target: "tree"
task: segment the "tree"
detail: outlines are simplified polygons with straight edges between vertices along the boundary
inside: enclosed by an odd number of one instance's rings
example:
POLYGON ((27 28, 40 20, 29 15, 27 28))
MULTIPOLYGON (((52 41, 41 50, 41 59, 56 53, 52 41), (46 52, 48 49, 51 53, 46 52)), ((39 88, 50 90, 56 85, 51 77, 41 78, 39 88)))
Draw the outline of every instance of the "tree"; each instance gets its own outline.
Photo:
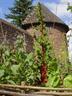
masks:
POLYGON ((72 7, 69 3, 67 10, 70 10, 72 13, 72 7))
POLYGON ((13 24, 18 25, 16 26, 22 27, 22 22, 26 17, 28 13, 29 13, 32 8, 32 0, 15 0, 14 6, 11 8, 9 8, 10 12, 10 14, 6 15, 8 14, 5 15, 7 19, 11 19, 13 24))

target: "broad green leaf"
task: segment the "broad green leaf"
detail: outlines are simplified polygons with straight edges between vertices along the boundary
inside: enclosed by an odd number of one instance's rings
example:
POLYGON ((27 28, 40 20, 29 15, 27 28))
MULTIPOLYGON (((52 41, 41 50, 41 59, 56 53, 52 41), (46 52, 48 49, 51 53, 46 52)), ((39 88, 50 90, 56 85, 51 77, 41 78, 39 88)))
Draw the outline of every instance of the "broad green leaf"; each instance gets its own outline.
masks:
POLYGON ((49 79, 48 83, 49 87, 58 87, 59 85, 60 80, 58 76, 56 75, 52 76, 54 75, 49 75, 49 79))
POLYGON ((65 77, 64 80, 63 85, 64 83, 64 87, 71 88, 72 88, 72 75, 69 75, 65 77))
POLYGON ((5 53, 5 55, 9 56, 10 55, 10 51, 8 50, 6 50, 5 53))
POLYGON ((2 69, 0 69, 0 79, 4 74, 4 70, 2 69))
POLYGON ((16 75, 19 67, 21 65, 12 65, 11 68, 13 74, 16 75))
POLYGON ((16 85, 14 84, 16 83, 12 80, 10 80, 6 81, 10 84, 16 85))
POLYGON ((5 79, 8 80, 10 79, 10 75, 8 75, 8 77, 7 75, 5 79))
POLYGON ((28 54, 26 59, 25 62, 29 62, 31 59, 32 61, 33 53, 29 53, 31 54, 28 54))

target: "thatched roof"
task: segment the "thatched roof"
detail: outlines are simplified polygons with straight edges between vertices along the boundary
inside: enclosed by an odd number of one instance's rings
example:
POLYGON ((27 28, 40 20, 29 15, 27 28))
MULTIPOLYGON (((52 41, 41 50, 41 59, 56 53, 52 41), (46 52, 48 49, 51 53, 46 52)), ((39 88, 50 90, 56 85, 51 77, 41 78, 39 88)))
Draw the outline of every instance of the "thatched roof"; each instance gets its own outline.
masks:
MULTIPOLYGON (((68 26, 58 17, 53 13, 45 6, 41 4, 42 11, 44 18, 44 22, 47 23, 52 23, 59 24, 64 26, 67 32, 69 30, 68 26)), ((22 23, 22 24, 26 26, 27 24, 31 24, 38 23, 38 20, 36 14, 35 7, 31 12, 22 23)))

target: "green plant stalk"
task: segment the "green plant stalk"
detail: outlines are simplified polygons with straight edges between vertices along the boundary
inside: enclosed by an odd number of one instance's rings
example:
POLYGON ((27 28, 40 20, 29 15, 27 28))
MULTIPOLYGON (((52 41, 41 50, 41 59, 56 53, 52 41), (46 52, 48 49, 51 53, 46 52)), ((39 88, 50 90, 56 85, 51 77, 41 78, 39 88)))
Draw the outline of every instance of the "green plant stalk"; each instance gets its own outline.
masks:
MULTIPOLYGON (((40 71, 41 73, 41 84, 43 84, 47 83, 47 68, 45 60, 45 56, 46 50, 44 45, 45 45, 43 41, 41 45, 42 49, 42 54, 41 52, 42 56, 42 62, 40 71)), ((40 27, 41 37, 44 38, 44 29, 43 16, 41 10, 41 6, 39 2, 38 7, 39 14, 40 18, 39 16, 40 27)))

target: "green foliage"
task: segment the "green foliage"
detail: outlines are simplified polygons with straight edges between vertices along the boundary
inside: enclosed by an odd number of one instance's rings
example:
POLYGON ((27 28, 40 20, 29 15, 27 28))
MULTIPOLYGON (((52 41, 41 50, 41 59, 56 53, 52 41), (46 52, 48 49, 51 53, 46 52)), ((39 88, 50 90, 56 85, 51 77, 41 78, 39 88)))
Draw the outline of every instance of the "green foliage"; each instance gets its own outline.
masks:
POLYGON ((64 79, 64 87, 71 88, 72 88, 72 75, 67 75, 64 79))
POLYGON ((15 2, 13 6, 14 7, 9 8, 10 14, 6 15, 6 18, 11 19, 13 24, 18 25, 16 26, 22 27, 21 24, 22 26, 22 22, 26 17, 30 11, 31 8, 32 10, 32 0, 15 0, 15 2))
POLYGON ((1 55, 0 62, 0 83, 16 84, 21 84, 21 82, 23 82, 28 85, 35 85, 39 78, 40 78, 40 74, 38 73, 40 73, 38 69, 38 66, 34 64, 33 53, 26 53, 25 48, 24 44, 25 45, 24 41, 23 37, 24 38, 23 36, 18 36, 13 48, 13 49, 11 48, 10 50, 10 46, 4 43, 0 44, 0 57, 1 55))
POLYGON ((49 74, 48 83, 47 82, 46 86, 51 87, 59 87, 60 85, 60 81, 59 70, 56 70, 58 71, 51 73, 53 74, 49 74))
MULTIPOLYGON (((60 85, 63 85, 63 80, 66 75, 66 74, 70 74, 68 72, 70 71, 66 70, 69 68, 68 64, 63 65, 65 66, 59 66, 61 65, 59 61, 58 63, 58 61, 55 57, 53 50, 53 48, 50 41, 48 37, 48 30, 47 30, 43 21, 44 17, 41 10, 41 6, 40 3, 39 3, 36 9, 37 9, 36 14, 37 18, 39 23, 38 28, 35 29, 40 32, 40 35, 39 36, 35 38, 34 48, 35 52, 35 59, 37 64, 39 64, 39 69, 41 69, 41 66, 44 62, 46 64, 47 72, 47 84, 44 84, 44 86, 55 87, 60 87, 60 85), (44 53, 42 49, 42 48, 44 48, 44 53), (63 70, 61 69, 66 68, 63 70)), ((68 55, 66 53, 63 54, 68 55)), ((66 58, 61 58, 64 59, 66 58)), ((67 63, 66 61, 65 63, 67 63)))
POLYGON ((4 74, 4 70, 2 68, 0 71, 0 79, 4 74))
MULTIPOLYGON (((21 82, 23 82, 28 85, 38 85, 39 87, 41 78, 40 69, 42 61, 41 46, 39 45, 43 42, 41 40, 42 38, 38 37, 34 43, 34 47, 35 51, 34 53, 26 53, 24 45, 25 45, 25 43, 23 37, 24 36, 18 36, 13 48, 12 50, 12 48, 10 49, 9 45, 8 45, 4 43, 3 42, 0 46, 0 57, 1 55, 0 62, 0 83, 16 84, 21 84, 21 82)), ((53 73, 57 70, 56 62, 55 59, 52 59, 50 50, 52 49, 48 42, 46 40, 49 40, 45 38, 45 39, 43 38, 43 41, 48 43, 44 43, 48 45, 45 45, 47 49, 45 57, 46 62, 48 65, 48 75, 49 79, 50 77, 49 75, 53 73)))
POLYGON ((33 53, 30 53, 29 55, 28 53, 24 63, 20 65, 19 72, 20 74, 17 76, 22 79, 20 80, 23 81, 28 85, 35 85, 36 82, 38 78, 40 78, 38 67, 38 66, 34 64, 33 53))
MULTIPOLYGON (((60 87, 61 84, 63 84, 63 78, 64 80, 64 86, 67 87, 71 87, 72 80, 72 76, 70 75, 69 74, 66 78, 66 76, 68 73, 63 76, 61 76, 61 72, 59 67, 59 63, 55 57, 53 50, 53 48, 48 37, 47 31, 48 33, 48 31, 45 26, 43 22, 43 17, 41 12, 41 8, 39 4, 38 7, 39 5, 38 9, 39 8, 38 14, 37 14, 39 18, 38 19, 40 23, 39 27, 38 25, 38 29, 37 31, 41 32, 40 35, 41 36, 36 37, 35 35, 34 43, 34 47, 33 45, 34 51, 35 52, 27 53, 26 50, 25 45, 26 45, 24 41, 24 37, 22 36, 18 36, 16 42, 14 44, 13 48, 9 48, 11 47, 9 45, 4 43, 4 41, 1 45, 0 43, 0 83, 17 84, 21 84, 23 82, 27 85, 36 85, 40 86, 55 87, 60 87), (42 85, 41 82, 41 68, 44 63, 46 66, 46 70, 47 82, 42 85)), ((43 69, 42 71, 44 71, 43 69)))
POLYGON ((19 36, 16 42, 18 43, 15 43, 14 49, 10 49, 9 45, 4 44, 4 43, 0 45, 0 54, 2 58, 1 57, 0 66, 0 70, 2 70, 3 74, 1 74, 0 83, 7 83, 14 84, 18 84, 18 79, 19 81, 18 75, 18 71, 20 64, 24 63, 22 62, 23 60, 21 59, 25 58, 21 56, 25 56, 25 52, 22 45, 23 45, 23 41, 22 43, 23 39, 23 37, 22 39, 20 35, 20 39, 19 36), (19 39, 19 42, 17 42, 18 40, 19 39), (21 43, 20 41, 21 40, 21 43))
POLYGON ((67 10, 70 10, 72 13, 72 6, 68 6, 67 10))
MULTIPOLYGON (((53 49, 49 39, 48 36, 48 30, 47 30, 43 21, 44 18, 42 13, 41 10, 41 5, 40 2, 36 8, 37 12, 36 10, 36 15, 38 19, 38 21, 40 24, 39 23, 38 28, 35 28, 39 30, 36 30, 40 32, 40 35, 38 37, 36 36, 34 44, 34 48, 35 60, 36 62, 34 63, 38 64, 39 68, 38 66, 39 70, 41 70, 41 67, 44 63, 46 66, 46 73, 45 71, 47 78, 46 76, 47 80, 47 84, 46 85, 45 83, 41 85, 46 86, 51 83, 53 84, 51 84, 51 86, 56 87, 56 85, 59 85, 57 84, 53 86, 54 81, 55 78, 56 80, 56 77, 52 78, 49 79, 53 79, 53 81, 51 82, 51 80, 48 80, 51 75, 52 73, 56 73, 56 72, 58 68, 57 61, 54 55, 53 49)), ((43 74, 42 72, 41 76, 43 74)), ((53 74, 54 76, 56 75, 54 74, 53 74)), ((42 77, 45 78, 45 76, 42 77)), ((59 80, 56 82, 57 83, 59 80)), ((44 70, 43 71, 44 73, 44 70)))

